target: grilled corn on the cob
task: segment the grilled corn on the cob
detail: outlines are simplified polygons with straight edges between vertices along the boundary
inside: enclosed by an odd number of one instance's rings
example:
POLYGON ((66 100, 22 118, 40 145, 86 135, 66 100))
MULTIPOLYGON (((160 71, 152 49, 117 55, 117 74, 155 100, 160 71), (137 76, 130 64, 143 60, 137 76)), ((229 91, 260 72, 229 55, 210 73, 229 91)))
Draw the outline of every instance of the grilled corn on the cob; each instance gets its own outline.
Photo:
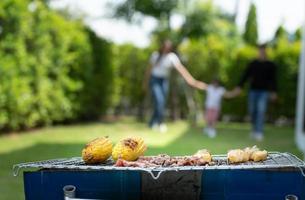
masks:
POLYGON ((106 137, 100 137, 102 138, 97 138, 89 142, 82 151, 82 157, 86 164, 94 164, 101 163, 105 161, 111 156, 112 150, 112 142, 106 137))
POLYGON ((147 148, 145 144, 143 139, 139 137, 131 137, 123 140, 122 140, 114 146, 112 154, 112 158, 115 160, 117 160, 119 158, 129 161, 133 161, 138 159, 139 156, 143 155, 147 148))

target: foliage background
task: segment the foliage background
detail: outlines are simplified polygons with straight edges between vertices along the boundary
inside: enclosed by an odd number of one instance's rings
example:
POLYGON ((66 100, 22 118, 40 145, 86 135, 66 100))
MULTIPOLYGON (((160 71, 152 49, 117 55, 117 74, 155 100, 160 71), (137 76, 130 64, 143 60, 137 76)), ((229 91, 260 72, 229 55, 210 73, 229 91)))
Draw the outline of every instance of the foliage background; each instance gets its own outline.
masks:
MULTIPOLYGON (((245 34, 239 33, 234 22, 234 15, 229 15, 215 8, 211 2, 184 6, 174 1, 149 0, 144 3, 139 0, 135 0, 133 10, 127 9, 129 0, 114 8, 114 16, 126 19, 131 23, 137 14, 155 17, 161 23, 152 34, 151 46, 143 49, 130 44, 116 45, 98 36, 86 26, 81 18, 72 17, 69 13, 61 10, 54 10, 49 7, 47 1, 37 0, 1 0, 0 5, 0 129, 5 131, 10 130, 17 130, 59 123, 72 122, 78 120, 93 120, 105 115, 136 114, 141 119, 145 118, 148 108, 146 100, 149 96, 141 90, 145 70, 151 53, 158 48, 158 41, 163 38, 171 38, 177 46, 177 51, 183 62, 194 77, 205 82, 210 82, 214 77, 218 77, 226 88, 231 89, 236 85, 242 72, 249 62, 256 57, 255 41, 257 40, 257 26, 255 18, 255 6, 251 8, 245 34), (173 13, 178 13, 185 16, 185 22, 181 29, 173 30, 170 25, 169 20, 173 13), (153 10, 147 8, 154 6, 153 10)), ((278 85, 279 101, 270 107, 268 114, 271 120, 283 116, 293 118, 295 110, 298 59, 301 47, 299 30, 294 34, 288 33, 281 26, 270 43, 268 51, 269 57, 278 64, 278 85)), ((188 106, 184 89, 185 83, 173 75, 172 90, 169 100, 169 113, 174 110, 178 117, 187 117, 192 111, 188 106)), ((225 101, 223 105, 223 113, 239 120, 243 119, 247 112, 247 98, 245 92, 241 97, 225 101)), ((204 94, 193 90, 190 94, 196 103, 196 110, 203 109, 204 94)))

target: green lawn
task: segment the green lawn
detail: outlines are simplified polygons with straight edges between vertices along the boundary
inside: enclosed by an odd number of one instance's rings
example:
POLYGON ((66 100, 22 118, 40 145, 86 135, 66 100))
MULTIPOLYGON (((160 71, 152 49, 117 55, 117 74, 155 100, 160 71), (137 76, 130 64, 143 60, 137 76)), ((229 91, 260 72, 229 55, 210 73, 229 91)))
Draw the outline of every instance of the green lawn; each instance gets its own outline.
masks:
POLYGON ((85 143, 94 138, 107 135, 115 142, 122 138, 132 135, 142 136, 148 144, 148 148, 147 155, 153 155, 161 153, 166 153, 172 155, 178 155, 191 154, 202 148, 207 148, 214 154, 226 153, 227 150, 233 148, 242 148, 246 146, 257 145, 270 151, 287 151, 295 154, 300 157, 302 156, 294 144, 293 128, 289 127, 278 127, 266 126, 266 137, 264 141, 260 143, 256 143, 250 140, 248 135, 250 128, 248 124, 219 124, 218 128, 219 132, 217 138, 211 139, 201 134, 201 128, 190 127, 188 123, 182 121, 169 124, 169 131, 165 135, 148 129, 145 124, 136 122, 131 119, 125 119, 115 123, 94 123, 81 125, 65 126, 60 126, 41 129, 25 133, 13 134, 5 136, 0 136, 0 200, 15 200, 24 199, 23 194, 22 172, 18 177, 12 177, 12 166, 17 163, 55 158, 79 156, 82 149, 85 143))

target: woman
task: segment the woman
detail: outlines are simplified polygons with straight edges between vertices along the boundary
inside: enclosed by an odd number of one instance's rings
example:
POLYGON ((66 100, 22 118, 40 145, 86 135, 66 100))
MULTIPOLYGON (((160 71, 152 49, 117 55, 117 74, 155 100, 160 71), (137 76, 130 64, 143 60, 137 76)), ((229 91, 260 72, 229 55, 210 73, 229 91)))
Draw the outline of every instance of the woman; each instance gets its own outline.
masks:
POLYGON ((179 73, 186 81, 190 85, 194 86, 197 82, 186 69, 181 63, 177 55, 173 51, 173 46, 171 40, 165 40, 162 44, 158 52, 155 52, 151 55, 149 67, 147 69, 144 80, 144 86, 146 90, 148 83, 150 79, 149 84, 153 98, 154 108, 153 114, 151 119, 149 123, 149 126, 154 129, 159 128, 160 132, 166 132, 168 127, 163 123, 166 100, 167 95, 168 91, 168 81, 171 69, 175 68, 179 73))

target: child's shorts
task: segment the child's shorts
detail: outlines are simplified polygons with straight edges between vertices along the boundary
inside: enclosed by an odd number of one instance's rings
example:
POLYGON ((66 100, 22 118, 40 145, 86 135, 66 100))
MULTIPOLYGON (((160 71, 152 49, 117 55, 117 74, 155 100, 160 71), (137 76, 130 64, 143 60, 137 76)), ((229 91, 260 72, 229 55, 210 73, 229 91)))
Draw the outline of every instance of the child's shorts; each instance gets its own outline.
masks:
POLYGON ((205 116, 207 121, 210 122, 216 122, 218 120, 219 114, 219 109, 211 108, 206 108, 206 111, 205 116))

